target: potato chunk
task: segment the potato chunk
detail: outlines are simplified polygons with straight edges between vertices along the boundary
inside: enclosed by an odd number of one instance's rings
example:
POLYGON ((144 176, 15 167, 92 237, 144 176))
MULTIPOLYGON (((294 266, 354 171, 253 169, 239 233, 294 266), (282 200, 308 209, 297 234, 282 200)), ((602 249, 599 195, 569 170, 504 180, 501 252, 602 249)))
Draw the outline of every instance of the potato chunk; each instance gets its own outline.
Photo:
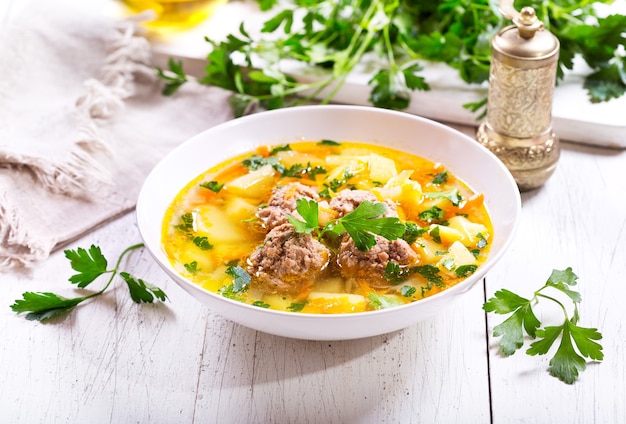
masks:
POLYGON ((225 184, 224 188, 229 192, 235 194, 245 197, 258 199, 264 197, 273 187, 275 171, 271 165, 265 165, 265 166, 241 176, 225 184))

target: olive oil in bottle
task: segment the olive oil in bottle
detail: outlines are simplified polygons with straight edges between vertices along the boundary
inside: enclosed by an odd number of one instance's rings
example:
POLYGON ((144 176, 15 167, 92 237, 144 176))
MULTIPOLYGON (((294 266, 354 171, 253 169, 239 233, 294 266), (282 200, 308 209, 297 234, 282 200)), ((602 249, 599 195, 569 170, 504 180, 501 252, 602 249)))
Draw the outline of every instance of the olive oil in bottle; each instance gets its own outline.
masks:
POLYGON ((157 15, 156 19, 146 24, 147 27, 157 30, 165 29, 176 30, 183 30, 191 27, 201 22, 209 17, 219 5, 227 2, 227 0, 123 0, 123 3, 134 13, 138 13, 147 10, 153 10, 157 15))

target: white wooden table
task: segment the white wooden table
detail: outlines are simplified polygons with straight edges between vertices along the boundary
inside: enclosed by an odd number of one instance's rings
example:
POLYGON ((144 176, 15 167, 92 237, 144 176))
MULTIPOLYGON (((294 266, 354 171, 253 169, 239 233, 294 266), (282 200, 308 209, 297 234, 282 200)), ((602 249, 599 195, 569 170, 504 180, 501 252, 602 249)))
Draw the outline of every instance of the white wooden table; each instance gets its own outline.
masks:
MULTIPOLYGON (((626 152, 565 143, 557 171, 542 189, 523 194, 522 222, 512 247, 480 285, 435 317, 396 333, 356 341, 320 342, 287 339, 249 330, 213 314, 171 282, 144 250, 130 255, 125 270, 164 289, 171 300, 161 305, 135 305, 121 287, 79 308, 67 318, 44 324, 23 319, 8 308, 25 291, 50 291, 70 295, 73 291, 67 280, 73 271, 60 250, 29 274, 0 274, 0 423, 517 423, 626 423, 626 307, 626 201, 626 152), (603 334, 604 362, 591 364, 576 383, 568 386, 547 374, 549 357, 529 357, 522 351, 507 359, 501 356, 491 333, 502 317, 486 315, 480 306, 498 289, 507 288, 527 297, 544 283, 553 268, 564 269, 570 265, 580 278, 578 288, 582 294, 581 325, 597 327, 603 334)), ((141 241, 133 212, 65 247, 72 249, 97 244, 108 258, 114 258, 128 245, 141 241)))

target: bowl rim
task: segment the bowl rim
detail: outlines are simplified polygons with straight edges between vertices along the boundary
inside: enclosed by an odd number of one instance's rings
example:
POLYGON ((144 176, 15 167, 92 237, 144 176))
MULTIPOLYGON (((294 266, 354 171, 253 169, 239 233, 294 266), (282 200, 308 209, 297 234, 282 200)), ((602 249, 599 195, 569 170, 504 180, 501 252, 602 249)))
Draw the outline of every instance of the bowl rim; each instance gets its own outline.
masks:
MULTIPOLYGON (((279 317, 289 317, 296 320, 313 318, 318 321, 348 321, 365 317, 384 316, 438 301, 442 297, 449 297, 453 294, 466 292, 476 285, 499 260, 506 252, 514 240, 519 224, 521 212, 521 196, 515 180, 508 169, 495 154, 475 140, 456 129, 431 119, 401 111, 358 105, 334 105, 307 105, 263 111, 224 122, 202 131, 187 139, 164 156, 148 174, 139 193, 135 211, 140 234, 148 251, 155 260, 178 285, 185 284, 182 288, 187 291, 191 290, 209 296, 217 301, 261 315, 267 315, 279 317), (231 127, 254 123, 255 121, 267 119, 268 115, 288 115, 294 113, 304 113, 323 109, 327 111, 347 112, 365 112, 398 117, 414 120, 424 124, 434 126, 445 132, 451 132, 473 146, 495 162, 496 166, 502 170, 506 181, 515 197, 514 214, 508 235, 502 242, 498 250, 494 252, 490 251, 486 261, 478 267, 475 273, 455 285, 433 295, 406 304, 378 310, 347 313, 323 314, 284 311, 259 307, 224 297, 193 282, 177 272, 169 261, 163 261, 144 237, 146 224, 141 215, 146 195, 145 188, 154 176, 166 165, 169 158, 175 156, 179 151, 217 131, 227 130, 231 127)), ((157 247, 162 251, 162 243, 157 247)), ((401 151, 398 147, 388 146, 401 151)), ((465 181, 461 174, 460 178, 465 181)))

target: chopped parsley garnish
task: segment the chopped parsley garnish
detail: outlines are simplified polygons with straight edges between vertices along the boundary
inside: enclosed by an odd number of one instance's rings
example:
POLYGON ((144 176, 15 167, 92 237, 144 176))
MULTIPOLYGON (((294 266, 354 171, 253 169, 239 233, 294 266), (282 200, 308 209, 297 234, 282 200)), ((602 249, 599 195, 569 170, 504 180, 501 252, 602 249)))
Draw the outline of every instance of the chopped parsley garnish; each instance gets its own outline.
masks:
POLYGON ((225 184, 220 184, 216 181, 210 181, 208 182, 204 182, 199 185, 202 187, 208 189, 216 193, 220 192, 224 185, 225 184))
POLYGON ((180 219, 181 223, 175 227, 183 231, 189 231, 193 230, 194 226, 194 217, 192 213, 191 212, 187 212, 182 215, 181 215, 180 219))
POLYGON ((264 157, 260 155, 254 155, 242 161, 242 163, 244 166, 253 171, 263 167, 263 166, 270 165, 275 166, 279 161, 279 157, 264 157))
POLYGON ((271 305, 260 300, 257 300, 250 304, 253 306, 264 308, 270 308, 271 306, 271 305))
POLYGON ((463 278, 468 276, 472 274, 476 271, 477 267, 476 265, 462 265, 458 267, 457 267, 455 271, 456 275, 460 278, 463 278))
POLYGON ((301 302, 303 303, 291 303, 287 308, 287 310, 294 312, 298 312, 302 311, 305 306, 306 306, 306 302, 301 302))
POLYGON ((413 286, 405 285, 401 287, 400 291, 403 297, 413 297, 417 289, 413 286))
POLYGON ((434 242, 441 244, 440 231, 440 227, 438 226, 434 226, 434 228, 428 233, 432 238, 434 242))
POLYGON ((213 248, 213 245, 209 242, 207 237, 205 236, 198 236, 193 238, 192 242, 198 247, 202 250, 209 250, 213 248))
POLYGON ((445 184, 446 183, 448 178, 448 174, 446 170, 442 172, 437 174, 433 176, 432 184, 439 185, 445 184))
MULTIPOLYGON (((416 272, 426 279, 428 282, 433 284, 439 287, 444 288, 443 280, 441 276, 439 275, 440 271, 436 266, 427 264, 428 265, 424 265, 416 266, 411 269, 416 272)), ((431 289, 430 285, 427 289, 431 289)))
POLYGON ((277 146, 272 149, 269 154, 271 156, 272 156, 279 152, 287 151, 291 151, 292 149, 290 145, 289 144, 285 144, 283 145, 277 146))
POLYGON ((190 273, 193 274, 198 272, 199 270, 197 266, 198 265, 197 261, 193 261, 189 263, 186 263, 183 265, 186 270, 190 273))
POLYGON ((403 240, 410 244, 414 243, 417 239, 419 237, 428 231, 428 229, 419 227, 416 223, 410 222, 405 222, 405 231, 402 237, 403 240))
POLYGON ((251 280, 251 276, 247 272, 245 269, 240 266, 228 266, 225 272, 229 276, 233 277, 232 290, 233 293, 238 293, 246 291, 248 288, 251 280))
POLYGON ((409 268, 403 268, 399 265, 390 261, 386 264, 384 272, 383 278, 390 283, 395 285, 405 281, 410 277, 411 273, 409 268))
POLYGON ((339 146, 342 144, 340 143, 332 140, 326 139, 324 139, 320 141, 319 140, 318 144, 326 146, 339 146))
POLYGON ((428 223, 440 223, 443 219, 445 212, 440 208, 436 206, 432 206, 432 207, 422 212, 418 215, 420 219, 428 223))

